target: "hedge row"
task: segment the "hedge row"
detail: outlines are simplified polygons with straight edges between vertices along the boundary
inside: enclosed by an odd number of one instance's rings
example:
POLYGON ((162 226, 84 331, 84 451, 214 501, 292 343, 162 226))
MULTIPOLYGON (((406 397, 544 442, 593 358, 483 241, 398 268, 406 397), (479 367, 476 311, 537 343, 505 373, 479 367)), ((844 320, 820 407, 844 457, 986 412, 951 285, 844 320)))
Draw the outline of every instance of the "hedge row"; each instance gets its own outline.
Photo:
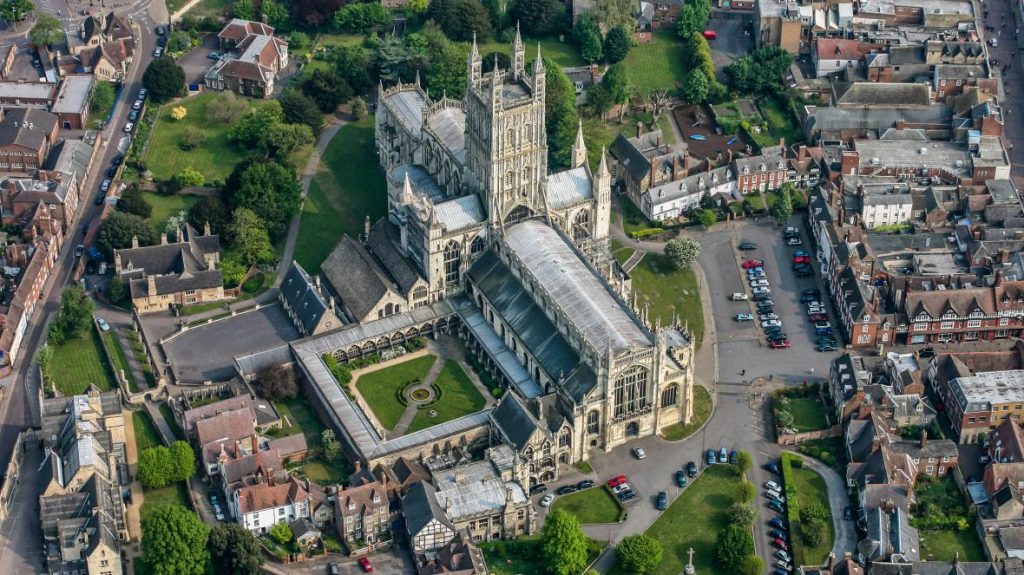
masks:
POLYGON ((793 560, 793 565, 804 565, 803 546, 794 544, 801 538, 800 530, 799 507, 796 495, 795 484, 793 477, 793 468, 802 468, 803 462, 802 457, 784 451, 781 456, 781 464, 783 483, 786 499, 786 518, 789 528, 790 538, 793 560))

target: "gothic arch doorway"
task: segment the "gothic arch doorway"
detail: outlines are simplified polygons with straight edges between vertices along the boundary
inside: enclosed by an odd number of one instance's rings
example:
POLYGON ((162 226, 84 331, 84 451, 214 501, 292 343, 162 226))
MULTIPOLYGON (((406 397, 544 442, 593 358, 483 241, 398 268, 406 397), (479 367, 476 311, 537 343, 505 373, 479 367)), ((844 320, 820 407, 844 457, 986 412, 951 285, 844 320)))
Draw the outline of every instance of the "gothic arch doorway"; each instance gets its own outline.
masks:
POLYGON ((631 422, 626 425, 625 432, 626 437, 635 437, 639 435, 639 424, 636 422, 631 422))

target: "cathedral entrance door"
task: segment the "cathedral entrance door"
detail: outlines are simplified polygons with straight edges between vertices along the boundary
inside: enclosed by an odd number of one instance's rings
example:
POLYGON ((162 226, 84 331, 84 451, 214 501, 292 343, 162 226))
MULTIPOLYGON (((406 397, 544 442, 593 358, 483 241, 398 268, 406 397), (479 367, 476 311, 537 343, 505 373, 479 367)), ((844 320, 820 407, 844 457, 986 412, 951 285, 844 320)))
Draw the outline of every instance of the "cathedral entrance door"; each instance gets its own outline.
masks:
POLYGON ((636 422, 631 422, 626 425, 625 433, 626 437, 635 437, 639 435, 639 424, 636 422))

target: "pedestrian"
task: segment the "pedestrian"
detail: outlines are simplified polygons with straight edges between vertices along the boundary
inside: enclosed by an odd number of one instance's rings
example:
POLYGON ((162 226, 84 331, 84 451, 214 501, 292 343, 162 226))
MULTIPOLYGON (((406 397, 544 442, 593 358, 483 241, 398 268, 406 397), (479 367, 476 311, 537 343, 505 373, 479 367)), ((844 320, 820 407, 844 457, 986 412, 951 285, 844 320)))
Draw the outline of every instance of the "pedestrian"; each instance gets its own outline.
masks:
POLYGON ((741 376, 745 376, 745 371, 747 370, 743 369, 741 371, 741 376))

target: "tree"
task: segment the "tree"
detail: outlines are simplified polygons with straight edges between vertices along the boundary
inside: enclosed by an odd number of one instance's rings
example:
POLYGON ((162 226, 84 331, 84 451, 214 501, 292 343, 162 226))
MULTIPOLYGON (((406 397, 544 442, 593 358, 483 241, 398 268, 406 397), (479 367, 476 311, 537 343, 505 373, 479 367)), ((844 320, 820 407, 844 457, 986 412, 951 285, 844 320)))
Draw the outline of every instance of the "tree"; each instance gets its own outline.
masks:
POLYGON ((744 559, 739 572, 743 575, 760 575, 764 573, 764 562, 762 558, 756 555, 749 555, 744 559))
POLYGON ((779 223, 783 223, 787 222, 794 212, 792 197, 793 185, 788 182, 781 187, 779 199, 772 206, 771 211, 772 215, 777 219, 779 223))
POLYGON ((740 450, 737 452, 735 466, 740 476, 744 476, 753 466, 753 459, 750 453, 744 450, 740 450))
POLYGON ((245 100, 237 96, 232 92, 221 92, 207 104, 205 112, 205 119, 210 122, 223 125, 236 123, 250 107, 250 104, 245 100))
POLYGON ((625 536, 615 549, 620 565, 626 572, 641 575, 652 572, 661 562, 663 550, 659 542, 655 539, 644 534, 625 536))
POLYGON ((329 23, 331 16, 344 4, 344 0, 292 0, 291 5, 292 20, 296 26, 314 28, 320 27, 329 23))
POLYGON ((614 103, 620 105, 619 114, 619 120, 621 121, 627 105, 635 92, 635 88, 629 79, 625 66, 621 64, 617 64, 610 67, 608 71, 602 79, 602 83, 606 83, 610 94, 614 103))
POLYGON ((695 33, 703 32, 707 24, 711 9, 710 0, 695 0, 686 3, 682 6, 676 25, 677 34, 684 39, 691 37, 695 33))
POLYGON ((757 512, 751 504, 747 503, 737 502, 732 505, 729 510, 728 515, 730 523, 741 525, 751 525, 757 516, 757 512))
POLYGON ((286 522, 281 522, 273 525, 269 531, 268 534, 271 538, 281 545, 285 545, 291 541, 293 537, 293 532, 286 522))
POLYGON ((409 66, 422 67, 425 73, 425 83, 429 94, 436 99, 445 94, 450 98, 461 98, 465 91, 466 83, 466 63, 468 56, 468 47, 464 44, 458 44, 451 41, 439 30, 433 27, 429 27, 417 33, 411 34, 406 38, 410 58, 408 62, 409 66))
POLYGON ((748 527, 731 524, 718 533, 716 541, 716 560, 722 572, 733 572, 739 569, 746 556, 754 554, 754 543, 748 527))
POLYGON ((392 16, 389 10, 379 3, 351 3, 344 6, 332 16, 332 24, 335 29, 360 33, 365 33, 391 22, 392 16))
POLYGON ((565 28, 567 17, 566 5, 558 0, 515 0, 512 5, 511 15, 517 21, 526 35, 537 37, 549 36, 565 28))
POLYGON ((575 87, 559 65, 545 59, 545 113, 548 141, 549 164, 553 170, 569 166, 572 145, 578 129, 579 119, 575 101, 575 87))
POLYGON ((757 497, 757 487, 752 483, 744 479, 737 487, 737 497, 740 502, 745 503, 750 503, 757 497))
POLYGON ((489 37, 492 31, 490 17, 485 7, 477 0, 432 0, 429 5, 427 13, 429 18, 433 19, 448 38, 457 41, 468 41, 475 35, 481 38, 489 37))
POLYGON ((243 117, 228 129, 226 136, 228 142, 239 148, 247 150, 255 149, 269 154, 270 145, 269 141, 270 133, 273 127, 282 123, 284 114, 280 103, 276 100, 270 100, 261 103, 253 108, 243 117))
POLYGON ((194 149, 201 145, 206 139, 206 133, 202 130, 195 126, 190 126, 186 127, 181 136, 178 145, 182 150, 187 151, 194 149))
POLYGON ((573 575, 580 572, 586 565, 587 559, 587 538, 580 528, 579 522, 575 516, 563 510, 557 509, 552 511, 547 515, 541 534, 541 551, 547 571, 552 575, 573 575))
POLYGON ((173 52, 186 52, 191 48, 192 40, 191 36, 187 31, 178 29, 169 34, 168 39, 168 51, 173 52))
POLYGON ((302 146, 312 144, 314 140, 313 132, 309 125, 297 124, 277 123, 270 126, 267 132, 266 144, 268 156, 281 160, 286 160, 289 154, 302 146))
POLYGON ((612 97, 606 86, 600 82, 591 86, 587 91, 587 103, 590 108, 592 113, 598 117, 603 119, 604 117, 614 104, 612 97))
POLYGON ((175 106, 171 108, 170 116, 176 121, 179 121, 185 118, 187 114, 187 109, 183 106, 175 106))
POLYGON ((108 298, 113 305, 121 307, 129 307, 131 303, 129 297, 129 295, 124 285, 121 281, 119 277, 115 275, 108 284, 107 291, 108 298))
POLYGON ((800 531, 803 541, 810 546, 816 546, 822 544, 825 540, 828 528, 825 522, 818 518, 812 518, 807 521, 801 521, 800 531))
POLYGON ((142 517, 142 553, 141 560, 149 566, 152 575, 203 575, 208 557, 207 540, 209 528, 201 522, 196 514, 183 506, 175 504, 166 504, 157 506, 142 517))
POLYGON ((289 8, 286 2, 279 2, 272 0, 262 0, 260 8, 262 16, 269 25, 282 32, 291 27, 289 8))
POLYGON ((701 248, 700 244, 689 238, 676 238, 666 242, 664 252, 672 264, 677 269, 684 269, 689 267, 697 258, 700 252, 701 248))
POLYGON ((190 166, 186 166, 179 171, 174 177, 179 185, 182 187, 201 187, 205 181, 203 174, 190 166))
POLYGON ((782 428, 791 428, 793 424, 794 420, 793 415, 789 411, 785 410, 781 410, 776 413, 775 417, 777 425, 782 428))
POLYGON ((634 44, 625 28, 621 26, 615 26, 609 30, 604 40, 603 50, 605 58, 612 64, 617 63, 625 59, 629 51, 634 44))
POLYGON ((338 462, 342 455, 340 442, 335 437, 333 430, 329 429, 325 429, 322 433, 322 444, 323 456, 326 461, 334 463, 338 462))
POLYGON ((93 302, 81 287, 77 284, 64 289, 61 295, 61 304, 56 318, 51 322, 48 332, 49 342, 54 345, 59 345, 69 340, 79 338, 90 327, 93 316, 93 302))
POLYGON ((115 92, 113 86, 110 82, 100 81, 95 84, 91 100, 91 106, 94 111, 106 111, 110 109, 114 102, 115 98, 115 92))
POLYGON ((603 51, 602 38, 600 28, 595 16, 592 14, 584 14, 579 20, 573 32, 573 36, 580 49, 581 56, 590 63, 599 62, 603 57, 603 51))
POLYGON ((137 184, 133 183, 122 194, 117 203, 117 209, 122 212, 135 215, 144 219, 150 217, 152 212, 152 205, 146 200, 137 184))
POLYGON ((273 259, 273 253, 266 225, 263 219, 250 209, 239 207, 233 213, 233 222, 229 229, 232 240, 232 244, 236 249, 243 262, 248 265, 255 265, 268 262, 273 259))
POLYGON ((705 230, 709 230, 717 221, 717 216, 713 210, 709 209, 703 209, 699 215, 699 219, 701 223, 705 230))
POLYGON ((180 440, 175 440, 169 448, 169 456, 171 476, 172 482, 187 481, 196 471, 196 456, 194 451, 190 444, 186 441, 180 440))
POLYGON ((298 393, 298 388, 293 368, 283 365, 271 365, 258 370, 255 375, 257 390, 261 396, 273 401, 277 401, 296 397, 298 393))
POLYGON ((97 230, 95 241, 95 245, 103 251, 108 261, 112 261, 114 249, 123 249, 131 247, 133 238, 137 238, 140 246, 154 245, 156 239, 156 235, 151 226, 139 216, 118 211, 115 211, 101 223, 97 230))
POLYGON ((701 104, 708 101, 709 96, 710 82, 701 68, 693 68, 688 73, 682 91, 682 97, 688 102, 692 104, 701 104))
POLYGON ((333 113, 339 105, 345 102, 353 96, 353 90, 335 71, 318 69, 312 75, 302 86, 303 92, 312 99, 323 113, 328 114, 333 113))
POLYGON ((231 11, 233 17, 245 20, 253 20, 257 19, 257 11, 253 2, 253 0, 236 0, 231 11))
POLYGON ((323 117, 315 102, 301 91, 294 89, 288 89, 278 100, 282 109, 284 121, 290 124, 302 124, 308 126, 314 134, 318 134, 323 123, 323 117))
POLYGON ((783 76, 793 62, 793 56, 785 50, 777 46, 765 45, 742 57, 732 61, 725 69, 730 78, 729 84, 733 90, 745 95, 764 94, 779 94, 787 89, 783 83, 783 76))
POLYGON ((163 488, 172 482, 173 471, 170 451, 163 445, 141 450, 139 454, 137 468, 140 481, 148 488, 163 488))
POLYGON ((61 21, 54 17, 43 13, 37 15, 36 22, 29 33, 29 38, 32 44, 37 47, 44 47, 59 43, 63 40, 63 31, 61 21))
POLYGON ((362 97, 356 97, 352 99, 350 106, 350 112, 354 120, 358 121, 365 117, 367 113, 367 107, 365 101, 362 97))
POLYGON ((421 14, 427 11, 429 4, 429 0, 410 0, 406 5, 406 11, 415 14, 421 14))
POLYGON ((263 561, 259 542, 249 530, 237 523, 218 523, 209 533, 209 547, 215 572, 242 575, 258 575, 263 561))
POLYGON ((153 60, 149 65, 143 75, 143 84, 148 91, 151 99, 157 103, 161 103, 182 94, 185 83, 185 75, 183 69, 168 57, 162 57, 153 60))
POLYGON ((35 8, 34 4, 29 0, 3 0, 0 4, 0 17, 9 22, 20 22, 24 20, 30 12, 32 12, 35 8))
POLYGON ((206 224, 209 224, 211 233, 218 234, 222 234, 229 222, 230 216, 222 201, 217 197, 207 196, 203 196, 199 201, 192 205, 188 211, 188 221, 191 226, 198 230, 203 230, 206 224))
POLYGON ((356 93, 363 93, 371 86, 372 82, 370 72, 370 61, 367 51, 359 46, 343 46, 336 49, 333 54, 335 69, 337 73, 352 89, 356 93))
POLYGON ((301 188, 292 168, 273 162, 244 162, 236 167, 226 185, 226 195, 227 203, 232 212, 239 207, 248 208, 264 220, 271 242, 283 236, 291 219, 298 211, 301 201, 301 188))
POLYGON ((630 0, 598 0, 597 5, 596 14, 599 21, 609 28, 620 27, 628 29, 634 26, 637 6, 636 3, 630 0))
POLYGON ((307 33, 296 31, 290 34, 288 39, 289 49, 294 53, 298 53, 310 46, 310 39, 307 33))

